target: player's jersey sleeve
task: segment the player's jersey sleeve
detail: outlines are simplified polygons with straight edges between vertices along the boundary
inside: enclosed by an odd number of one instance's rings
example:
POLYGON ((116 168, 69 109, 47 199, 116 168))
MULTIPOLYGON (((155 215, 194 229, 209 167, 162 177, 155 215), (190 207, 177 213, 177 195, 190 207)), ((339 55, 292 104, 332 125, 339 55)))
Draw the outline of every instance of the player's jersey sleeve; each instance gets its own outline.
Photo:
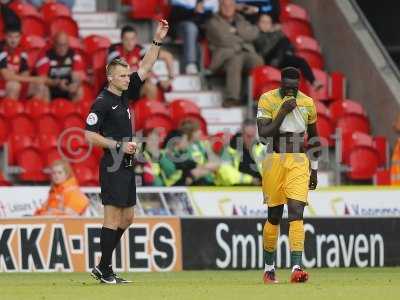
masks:
POLYGON ((309 105, 308 112, 308 124, 314 124, 317 120, 317 116, 316 107, 314 101, 312 101, 312 105, 310 107, 309 105))
POLYGON ((273 118, 272 113, 272 109, 271 107, 269 99, 268 101, 268 96, 264 95, 262 95, 259 100, 258 105, 257 114, 257 118, 262 118, 271 119, 273 118))
POLYGON ((103 98, 100 95, 93 104, 89 113, 86 120, 86 130, 98 133, 101 133, 102 131, 104 120, 107 113, 108 109, 107 101, 103 98))
POLYGON ((143 84, 143 82, 140 78, 137 72, 133 72, 130 77, 130 81, 129 86, 127 92, 126 92, 129 99, 133 99, 135 100, 139 98, 140 93, 140 89, 143 84))

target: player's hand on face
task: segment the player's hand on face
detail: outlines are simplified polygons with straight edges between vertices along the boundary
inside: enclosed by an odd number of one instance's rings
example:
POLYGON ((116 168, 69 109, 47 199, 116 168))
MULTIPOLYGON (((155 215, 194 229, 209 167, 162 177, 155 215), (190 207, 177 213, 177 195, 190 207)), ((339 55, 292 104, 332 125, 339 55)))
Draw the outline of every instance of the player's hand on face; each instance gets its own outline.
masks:
POLYGON ((123 148, 123 152, 127 154, 134 154, 136 152, 137 144, 134 142, 124 142, 122 148, 123 148))
POLYGON ((317 170, 315 170, 311 169, 309 184, 309 189, 311 190, 315 190, 317 186, 318 182, 317 177, 317 170))
POLYGON ((160 42, 165 38, 167 34, 169 29, 169 25, 167 21, 163 19, 162 18, 159 22, 154 38, 156 42, 160 42))
POLYGON ((295 109, 297 105, 296 100, 295 98, 291 98, 287 100, 282 104, 281 109, 282 110, 286 113, 290 113, 293 109, 295 109))

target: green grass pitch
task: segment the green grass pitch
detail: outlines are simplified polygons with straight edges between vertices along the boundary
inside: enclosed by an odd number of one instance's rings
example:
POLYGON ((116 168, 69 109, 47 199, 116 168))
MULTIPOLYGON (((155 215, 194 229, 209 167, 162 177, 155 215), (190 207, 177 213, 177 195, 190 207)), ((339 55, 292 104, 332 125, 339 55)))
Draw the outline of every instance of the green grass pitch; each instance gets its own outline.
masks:
POLYGON ((7 300, 22 299, 20 300, 51 299, 61 300, 100 299, 114 300, 125 299, 214 299, 219 300, 230 299, 273 299, 313 300, 348 299, 380 299, 385 300, 400 299, 400 268, 393 268, 355 269, 350 268, 346 269, 309 269, 310 281, 305 284, 288 284, 289 270, 278 270, 279 284, 270 286, 263 285, 261 279, 262 271, 186 271, 174 273, 123 273, 125 277, 135 281, 131 284, 112 286, 97 283, 88 274, 82 273, 0 273, 0 300, 7 300))

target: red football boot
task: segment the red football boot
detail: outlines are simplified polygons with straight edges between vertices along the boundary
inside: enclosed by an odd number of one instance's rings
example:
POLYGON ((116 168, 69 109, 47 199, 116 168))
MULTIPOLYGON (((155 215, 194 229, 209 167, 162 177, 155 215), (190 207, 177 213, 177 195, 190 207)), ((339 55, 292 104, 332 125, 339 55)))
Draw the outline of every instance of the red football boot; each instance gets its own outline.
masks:
POLYGON ((273 271, 268 271, 264 272, 263 276, 263 280, 264 284, 274 284, 278 283, 278 281, 276 277, 275 270, 271 270, 273 271))
POLYGON ((307 272, 302 269, 301 267, 297 266, 295 266, 292 271, 290 282, 293 283, 303 283, 307 281, 309 276, 307 272))

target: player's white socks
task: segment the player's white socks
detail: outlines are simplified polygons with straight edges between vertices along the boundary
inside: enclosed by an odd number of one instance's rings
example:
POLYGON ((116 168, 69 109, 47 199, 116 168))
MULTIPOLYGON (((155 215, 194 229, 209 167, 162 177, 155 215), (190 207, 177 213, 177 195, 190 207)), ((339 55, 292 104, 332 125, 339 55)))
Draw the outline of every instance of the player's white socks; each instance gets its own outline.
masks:
POLYGON ((298 265, 294 265, 292 269, 292 273, 293 272, 296 270, 297 270, 302 268, 298 265))
POLYGON ((275 266, 273 265, 269 265, 265 264, 264 272, 270 272, 275 270, 275 266))

